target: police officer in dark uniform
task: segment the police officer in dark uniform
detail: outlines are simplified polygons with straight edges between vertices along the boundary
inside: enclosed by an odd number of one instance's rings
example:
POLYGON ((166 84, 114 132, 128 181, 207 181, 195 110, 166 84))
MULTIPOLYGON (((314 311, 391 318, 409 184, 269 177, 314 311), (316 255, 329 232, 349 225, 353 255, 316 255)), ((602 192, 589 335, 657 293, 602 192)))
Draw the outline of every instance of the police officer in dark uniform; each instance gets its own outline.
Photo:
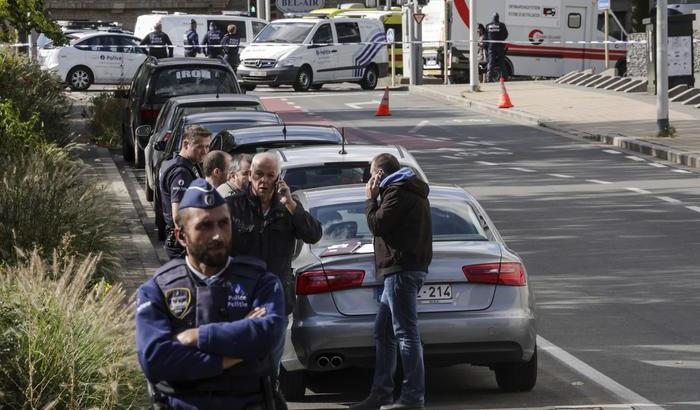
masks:
POLYGON ((199 38, 196 30, 197 28, 197 24, 195 20, 191 19, 190 25, 190 29, 186 32, 184 36, 183 43, 185 47, 185 51, 184 53, 186 57, 196 57, 200 50, 199 45, 199 38))
POLYGON ((497 41, 487 43, 488 56, 487 69, 487 79, 489 82, 494 81, 498 81, 500 77, 505 75, 505 63, 506 47, 505 43, 499 43, 508 39, 508 31, 505 24, 500 22, 500 18, 498 13, 493 14, 493 21, 486 26, 486 40, 493 41, 497 41))
POLYGON ((225 201, 212 186, 202 179, 195 179, 183 196, 177 217, 176 236, 187 252, 186 258, 172 260, 162 267, 139 288, 136 312, 136 343, 138 359, 149 384, 155 409, 246 409, 271 400, 271 367, 269 358, 272 348, 283 335, 284 298, 281 283, 275 275, 268 273, 264 262, 252 257, 229 258, 228 248, 231 237, 231 220, 225 201))
POLYGON ((211 22, 209 27, 209 31, 205 35, 201 44, 206 47, 205 49, 205 53, 207 57, 214 58, 218 58, 222 53, 221 42, 223 35, 215 23, 211 22))
POLYGON ((239 58, 239 54, 240 38, 237 32, 237 26, 234 24, 230 24, 227 28, 227 34, 222 38, 221 43, 222 47, 226 60, 235 72, 237 72, 237 69, 240 62, 239 58))
POLYGON ((203 173, 199 165, 208 152, 211 141, 211 132, 198 125, 191 125, 184 132, 181 151, 174 158, 163 163, 160 169, 159 178, 159 186, 163 215, 166 225, 166 240, 164 245, 165 251, 170 259, 184 257, 185 251, 175 236, 176 220, 181 201, 192 181, 203 177, 203 173))
POLYGON ((140 44, 148 46, 147 51, 149 56, 153 56, 157 58, 165 58, 173 56, 173 52, 172 43, 168 35, 162 31, 162 24, 159 20, 154 26, 154 31, 150 33, 145 37, 143 39, 140 44))

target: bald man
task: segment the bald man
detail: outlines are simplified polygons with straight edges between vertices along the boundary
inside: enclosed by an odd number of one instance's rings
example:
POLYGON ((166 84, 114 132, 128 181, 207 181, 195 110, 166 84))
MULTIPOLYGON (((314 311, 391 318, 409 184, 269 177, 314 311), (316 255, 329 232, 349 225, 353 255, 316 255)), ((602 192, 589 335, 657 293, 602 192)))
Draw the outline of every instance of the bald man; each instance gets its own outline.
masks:
MULTIPOLYGON (((226 198, 231 213, 232 227, 231 256, 255 256, 267 262, 267 270, 277 275, 282 282, 285 292, 286 316, 293 311, 295 300, 294 278, 291 266, 297 239, 307 243, 316 243, 321 239, 322 231, 320 222, 315 219, 293 197, 287 184, 280 178, 280 164, 277 156, 269 153, 259 153, 252 158, 250 184, 244 193, 226 198)), ((284 337, 272 356, 279 365, 283 351, 284 337)))

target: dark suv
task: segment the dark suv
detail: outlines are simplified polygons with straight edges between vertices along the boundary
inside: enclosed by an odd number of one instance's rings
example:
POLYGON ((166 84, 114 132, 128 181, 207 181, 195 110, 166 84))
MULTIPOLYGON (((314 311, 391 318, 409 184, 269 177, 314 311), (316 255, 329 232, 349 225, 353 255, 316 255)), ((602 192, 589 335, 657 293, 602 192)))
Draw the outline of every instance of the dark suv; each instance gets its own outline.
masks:
POLYGON ((130 89, 127 93, 128 101, 122 129, 122 143, 124 159, 130 162, 133 161, 136 168, 143 168, 145 164, 145 157, 144 152, 137 142, 135 136, 135 129, 141 125, 149 125, 153 127, 160 110, 163 105, 169 98, 182 95, 227 93, 242 94, 235 73, 225 61, 217 59, 193 58, 175 58, 157 59, 150 56, 138 69, 131 83, 130 89))

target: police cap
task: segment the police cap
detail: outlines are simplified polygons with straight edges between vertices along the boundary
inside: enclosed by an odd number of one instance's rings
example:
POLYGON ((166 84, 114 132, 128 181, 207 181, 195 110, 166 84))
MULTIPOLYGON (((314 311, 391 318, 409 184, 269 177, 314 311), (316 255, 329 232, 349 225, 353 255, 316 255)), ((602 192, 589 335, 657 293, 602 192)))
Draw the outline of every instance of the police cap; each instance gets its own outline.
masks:
POLYGON ((180 202, 179 209, 190 208, 195 208, 208 209, 217 207, 225 204, 225 201, 215 188, 204 179, 198 178, 191 183, 180 202))

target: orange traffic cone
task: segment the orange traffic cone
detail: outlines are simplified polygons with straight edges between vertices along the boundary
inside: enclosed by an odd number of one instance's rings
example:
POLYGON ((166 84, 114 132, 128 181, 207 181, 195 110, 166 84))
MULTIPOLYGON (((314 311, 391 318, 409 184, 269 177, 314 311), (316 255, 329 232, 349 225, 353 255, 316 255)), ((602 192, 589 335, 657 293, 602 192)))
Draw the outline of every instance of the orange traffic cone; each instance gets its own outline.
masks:
POLYGON ((499 108, 509 108, 514 107, 507 92, 505 85, 505 81, 503 77, 501 77, 500 80, 501 90, 501 94, 500 101, 498 107, 499 108))
POLYGON ((389 90, 388 85, 385 89, 385 92, 380 103, 376 112, 375 116, 391 116, 389 105, 389 90))

